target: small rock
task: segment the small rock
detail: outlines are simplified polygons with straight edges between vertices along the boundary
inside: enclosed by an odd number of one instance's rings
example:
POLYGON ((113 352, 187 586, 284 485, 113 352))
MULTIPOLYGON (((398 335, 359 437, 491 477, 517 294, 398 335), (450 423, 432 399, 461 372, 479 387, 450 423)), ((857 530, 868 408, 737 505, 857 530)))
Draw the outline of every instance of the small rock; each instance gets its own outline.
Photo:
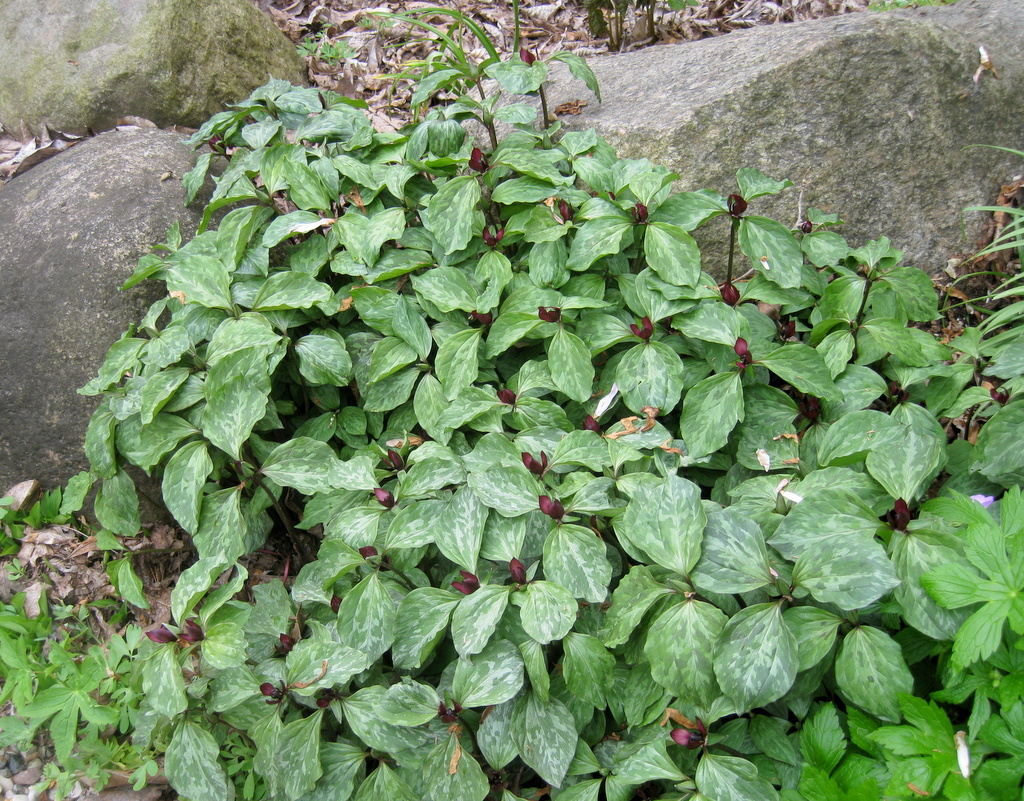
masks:
POLYGON ((15 752, 11 752, 8 757, 7 767, 10 772, 8 775, 12 775, 25 769, 25 761, 19 753, 15 752))
POLYGON ((9 508, 13 511, 20 511, 29 508, 38 498, 41 493, 41 484, 35 479, 21 482, 7 490, 4 494, 12 497, 13 501, 9 508))
POLYGON ((28 801, 38 801, 41 796, 40 790, 33 786, 29 790, 27 796, 28 801))
POLYGON ((32 760, 25 769, 13 775, 12 779, 15 785, 27 786, 36 784, 42 777, 43 768, 41 760, 32 760))
POLYGON ((5 799, 10 797, 13 794, 14 784, 12 780, 9 776, 0 776, 0 791, 5 799))
POLYGON ((3 765, 0 765, 0 777, 5 778, 9 778, 11 775, 11 771, 5 762, 3 765))

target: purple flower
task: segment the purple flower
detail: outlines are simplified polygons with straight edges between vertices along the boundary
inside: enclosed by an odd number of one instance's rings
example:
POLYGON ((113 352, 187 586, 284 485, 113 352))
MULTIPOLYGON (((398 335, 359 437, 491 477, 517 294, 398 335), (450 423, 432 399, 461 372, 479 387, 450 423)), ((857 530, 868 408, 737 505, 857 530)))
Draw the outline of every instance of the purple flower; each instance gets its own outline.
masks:
POLYGON ((561 309, 558 307, 538 307, 538 317, 545 322, 559 322, 561 318, 561 309))
POLYGON ((970 499, 980 504, 987 509, 995 501, 995 497, 981 494, 971 495, 970 499))
POLYGON ((488 160, 479 147, 474 147, 471 153, 471 156, 468 163, 470 168, 481 173, 486 172, 489 167, 488 160))
POLYGON ((528 580, 525 567, 521 561, 514 557, 509 563, 509 568, 512 580, 517 584, 523 584, 528 583, 528 580))
POLYGON ((728 196, 727 203, 727 208, 730 215, 735 218, 741 217, 747 209, 747 202, 743 197, 737 194, 732 194, 728 196))
POLYGON ((379 503, 386 508, 390 509, 394 507, 396 503, 395 499, 392 493, 382 488, 375 488, 373 491, 376 498, 379 503))
POLYGON ((464 580, 451 582, 451 586, 461 593, 467 595, 471 594, 481 587, 478 577, 469 571, 461 570, 460 572, 464 580))
POLYGON ((152 641, 159 644, 165 644, 173 642, 177 640, 177 636, 168 629, 166 625, 160 625, 162 626, 146 632, 146 636, 152 641))
POLYGON ((563 505, 557 500, 552 500, 548 495, 539 495, 539 507, 541 512, 546 515, 557 521, 561 521, 565 514, 563 505))
POLYGON ((583 426, 584 430, 592 431, 600 435, 601 433, 601 429, 599 424, 593 415, 587 415, 584 421, 583 426))
POLYGON ((721 295, 724 302, 731 306, 735 306, 740 301, 740 294, 738 289, 730 282, 726 282, 721 288, 721 295))
POLYGON ((653 331, 653 326, 649 316, 643 316, 640 326, 634 324, 630 324, 630 329, 635 336, 646 342, 651 338, 653 331))
POLYGON ((648 210, 645 204, 637 202, 631 211, 631 213, 636 222, 643 224, 647 222, 648 218, 648 210))
POLYGON ((497 397, 500 402, 505 405, 513 405, 516 400, 516 394, 511 389, 505 388, 506 389, 497 390, 497 397))
POLYGON ((182 632, 179 636, 182 641, 189 643, 195 643, 204 640, 204 634, 201 628, 193 618, 186 621, 183 627, 182 632))
POLYGON ((528 65, 532 65, 536 60, 536 56, 526 48, 520 48, 519 55, 520 59, 528 65))
POLYGON ((535 459, 531 454, 523 452, 522 455, 522 460, 525 467, 532 473, 538 476, 542 476, 547 469, 548 463, 548 459, 545 452, 541 452, 540 456, 540 460, 535 459))

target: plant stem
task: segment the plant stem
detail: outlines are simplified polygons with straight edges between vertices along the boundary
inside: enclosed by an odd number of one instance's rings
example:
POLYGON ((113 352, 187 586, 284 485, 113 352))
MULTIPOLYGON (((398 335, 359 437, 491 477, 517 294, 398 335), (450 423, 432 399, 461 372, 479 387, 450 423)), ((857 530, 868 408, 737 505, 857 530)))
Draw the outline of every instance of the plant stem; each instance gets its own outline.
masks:
POLYGON ((734 253, 736 232, 739 226, 740 221, 732 217, 731 221, 729 243, 729 247, 726 284, 732 284, 734 253))

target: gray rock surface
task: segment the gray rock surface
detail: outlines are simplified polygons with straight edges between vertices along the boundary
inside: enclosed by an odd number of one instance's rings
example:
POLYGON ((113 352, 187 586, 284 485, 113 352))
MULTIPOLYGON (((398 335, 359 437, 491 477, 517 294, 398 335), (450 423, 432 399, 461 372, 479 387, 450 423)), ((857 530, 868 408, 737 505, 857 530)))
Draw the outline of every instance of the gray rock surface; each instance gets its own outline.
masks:
POLYGON ((87 125, 97 131, 111 129, 119 118, 132 114, 165 126, 174 124, 196 127, 213 114, 238 101, 272 77, 306 84, 305 66, 291 42, 249 0, 0 0, 0 119, 0 124, 17 135, 23 121, 29 130, 38 133, 43 122, 59 130, 82 133, 87 125))
MULTIPOLYGON (((796 184, 776 200, 758 199, 751 204, 750 213, 764 213, 795 225, 801 184, 804 210, 810 205, 840 215, 847 224, 837 230, 855 245, 886 235, 905 252, 905 262, 933 272, 944 267, 949 256, 975 252, 983 214, 963 214, 964 206, 993 204, 1001 184, 1024 170, 1023 160, 986 148, 963 149, 980 143, 1024 150, 1024 60, 1024 3, 1019 0, 964 0, 952 6, 885 13, 866 13, 760 28, 711 39, 591 59, 605 101, 601 104, 559 64, 548 87, 549 108, 574 99, 590 100, 582 115, 560 118, 568 129, 594 128, 627 158, 648 157, 680 174, 679 189, 709 188, 724 195, 736 191, 735 170, 751 166, 775 178, 788 178, 796 184), (1000 77, 985 71, 976 85, 971 79, 979 65, 979 46, 985 46, 1000 77)), ((723 274, 728 222, 719 218, 700 234, 706 269, 723 274)))
POLYGON ((194 165, 195 153, 182 143, 184 137, 167 131, 138 129, 105 133, 76 145, 0 187, 0 437, 0 492, 21 480, 34 478, 51 489, 88 465, 83 452, 84 432, 99 398, 78 396, 77 389, 93 377, 109 348, 129 325, 138 323, 148 306, 163 293, 163 284, 147 281, 127 292, 117 290, 154 243, 163 241, 170 226, 180 219, 183 237, 192 237, 201 218, 202 199, 186 210, 181 176, 194 165))

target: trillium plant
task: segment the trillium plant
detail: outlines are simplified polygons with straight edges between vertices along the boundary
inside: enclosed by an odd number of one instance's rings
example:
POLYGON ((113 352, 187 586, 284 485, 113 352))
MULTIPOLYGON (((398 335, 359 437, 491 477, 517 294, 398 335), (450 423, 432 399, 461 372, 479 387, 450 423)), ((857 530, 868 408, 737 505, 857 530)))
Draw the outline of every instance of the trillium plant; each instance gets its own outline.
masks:
MULTIPOLYGON (((116 345, 83 393, 102 396, 85 441, 93 469, 70 482, 64 501, 73 510, 96 483, 95 518, 108 534, 133 537, 141 526, 133 469, 160 482, 165 509, 192 538, 197 557, 172 590, 172 622, 141 639, 135 664, 143 692, 122 730, 158 756, 173 788, 192 801, 250 798, 377 801, 713 799, 727 801, 907 798, 1018 799, 1024 741, 1024 520, 1020 332, 970 330, 943 342, 926 329, 939 316, 931 280, 882 238, 853 249, 833 230, 838 218, 813 209, 794 228, 757 214, 758 199, 791 185, 744 168, 724 191, 674 191, 675 174, 646 160, 622 160, 593 132, 538 131, 518 103, 512 132, 491 147, 473 143, 450 105, 400 133, 378 133, 351 100, 274 81, 203 126, 193 138, 226 160, 199 234, 186 243, 175 230, 129 281, 163 280, 169 293, 116 345), (732 242, 728 265, 704 264, 692 233, 702 226, 732 242), (254 552, 263 547, 284 555, 278 578, 250 570, 254 552)), ((185 183, 195 192, 213 156, 207 153, 185 183)))

